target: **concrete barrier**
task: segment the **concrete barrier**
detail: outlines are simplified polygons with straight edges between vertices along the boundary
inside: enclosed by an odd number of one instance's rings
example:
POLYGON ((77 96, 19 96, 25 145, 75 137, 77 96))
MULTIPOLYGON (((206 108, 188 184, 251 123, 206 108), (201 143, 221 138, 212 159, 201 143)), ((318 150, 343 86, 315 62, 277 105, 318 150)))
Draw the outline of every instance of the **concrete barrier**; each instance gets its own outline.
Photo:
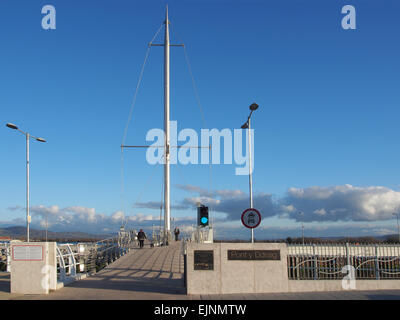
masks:
POLYGON ((10 251, 11 249, 11 293, 26 294, 48 294, 50 290, 57 290, 57 283, 56 242, 29 242, 12 241, 10 251))
POLYGON ((188 243, 186 252, 187 256, 187 294, 217 294, 240 293, 288 292, 287 255, 287 251, 286 244, 274 243, 220 243, 206 244, 188 243), (264 260, 262 256, 257 256, 251 257, 252 254, 260 254, 270 252, 279 252, 279 259, 274 260, 266 259, 264 260), (212 267, 205 262, 201 262, 201 259, 209 259, 212 255, 212 267), (203 253, 209 257, 207 258, 200 257, 203 253))
POLYGON ((342 287, 342 280, 289 280, 287 262, 287 246, 283 243, 217 243, 209 244, 187 243, 186 252, 186 263, 185 270, 187 294, 215 294, 248 293, 307 292, 318 292, 358 290, 362 291, 373 290, 400 290, 400 279, 370 280, 355 280, 355 288, 346 290, 346 286, 342 287), (277 252, 279 252, 279 259, 277 259, 277 252))

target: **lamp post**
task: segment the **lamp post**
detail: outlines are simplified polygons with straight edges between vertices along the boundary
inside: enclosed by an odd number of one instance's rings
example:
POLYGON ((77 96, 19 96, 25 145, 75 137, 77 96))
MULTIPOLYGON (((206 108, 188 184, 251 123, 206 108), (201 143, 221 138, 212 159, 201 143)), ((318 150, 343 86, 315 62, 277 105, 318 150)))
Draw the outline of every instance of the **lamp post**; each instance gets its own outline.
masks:
POLYGON ((46 213, 46 232, 45 237, 47 243, 48 240, 48 213, 46 213))
POLYGON ((300 215, 302 220, 301 219, 302 225, 302 243, 304 247, 304 213, 300 211, 299 214, 300 215))
POLYGON ((397 222, 398 234, 398 238, 400 244, 400 233, 399 218, 399 214, 397 213, 393 213, 393 216, 394 214, 397 218, 397 222))
POLYGON ((43 138, 39 138, 31 135, 30 134, 19 129, 16 125, 11 123, 7 123, 6 125, 8 128, 16 130, 20 132, 26 136, 26 212, 27 232, 27 242, 29 242, 29 226, 31 219, 30 215, 29 214, 29 139, 32 138, 40 142, 47 142, 43 138))
MULTIPOLYGON (((252 104, 251 104, 249 108, 251 111, 246 122, 246 123, 241 126, 242 129, 248 129, 248 135, 249 155, 249 184, 250 204, 250 208, 253 208, 253 202, 252 183, 252 170, 251 145, 251 133, 250 128, 251 130, 251 123, 250 125, 252 112, 258 109, 258 104, 254 103, 252 104)), ((254 243, 254 230, 255 229, 251 228, 251 242, 254 243)))

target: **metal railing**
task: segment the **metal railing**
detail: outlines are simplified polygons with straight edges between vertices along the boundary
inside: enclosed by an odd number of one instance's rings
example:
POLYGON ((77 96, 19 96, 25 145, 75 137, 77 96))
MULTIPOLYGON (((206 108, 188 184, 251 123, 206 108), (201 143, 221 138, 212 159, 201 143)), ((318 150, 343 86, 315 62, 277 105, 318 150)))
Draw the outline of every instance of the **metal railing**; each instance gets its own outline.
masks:
POLYGON ((192 242, 203 243, 213 243, 213 230, 212 226, 204 227, 197 226, 193 231, 190 238, 192 242))
POLYGON ((163 239, 162 230, 160 229, 154 229, 153 227, 152 233, 151 246, 158 247, 156 246, 161 246, 163 243, 163 239))
POLYGON ((57 249, 57 273, 60 281, 65 281, 67 278, 67 276, 75 277, 77 273, 77 266, 83 265, 84 267, 84 262, 80 259, 81 252, 79 252, 80 246, 71 244, 57 244, 56 251, 57 249), (77 252, 73 250, 74 246, 78 248, 77 252))
MULTIPOLYGON (((69 278, 77 276, 80 272, 89 274, 94 273, 100 270, 117 259, 124 255, 137 245, 136 241, 136 230, 126 231, 121 227, 117 237, 106 239, 96 242, 70 243, 57 243, 56 249, 57 271, 58 279, 63 282, 69 278)), ((0 263, 1 271, 10 272, 11 261, 10 246, 10 241, 0 241, 0 263)))
POLYGON ((123 237, 119 236, 118 238, 114 238, 106 239, 96 242, 69 244, 71 243, 57 243, 57 274, 60 281, 64 281, 68 279, 68 277, 75 277, 79 273, 84 273, 91 274, 97 272, 127 253, 136 245, 134 240, 135 239, 129 236, 123 237))
POLYGON ((307 245, 297 244, 289 244, 287 260, 289 279, 298 280, 329 280, 342 279, 345 274, 342 270, 346 266, 353 266, 355 273, 355 279, 362 279, 381 280, 390 279, 400 279, 400 244, 311 244, 307 245))
POLYGON ((11 257, 10 252, 10 242, 8 241, 0 241, 0 271, 10 272, 11 257))

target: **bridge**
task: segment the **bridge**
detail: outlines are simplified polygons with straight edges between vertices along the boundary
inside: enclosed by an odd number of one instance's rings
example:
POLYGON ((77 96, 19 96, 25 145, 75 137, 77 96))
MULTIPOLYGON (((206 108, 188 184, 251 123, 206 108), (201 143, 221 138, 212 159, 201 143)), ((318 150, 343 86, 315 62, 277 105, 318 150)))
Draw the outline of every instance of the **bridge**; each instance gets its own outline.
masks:
POLYGON ((47 295, 19 295, 10 293, 10 278, 9 273, 0 273, 0 300, 7 300, 140 300, 231 300, 298 299, 333 299, 348 300, 355 299, 359 300, 372 299, 400 299, 400 290, 359 291, 339 292, 278 293, 240 294, 217 294, 187 295, 184 280, 184 261, 181 241, 173 242, 168 246, 152 247, 149 243, 142 249, 134 248, 98 272, 86 278, 69 284, 58 290, 51 292, 47 295))

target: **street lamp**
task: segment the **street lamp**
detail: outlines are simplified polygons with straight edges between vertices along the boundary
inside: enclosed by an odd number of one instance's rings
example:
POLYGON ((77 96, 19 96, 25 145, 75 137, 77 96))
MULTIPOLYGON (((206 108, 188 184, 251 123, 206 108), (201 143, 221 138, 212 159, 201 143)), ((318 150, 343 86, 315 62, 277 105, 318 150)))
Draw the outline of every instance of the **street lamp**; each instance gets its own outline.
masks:
POLYGON ((37 137, 30 135, 30 134, 19 129, 17 125, 10 123, 5 124, 8 128, 16 130, 20 132, 26 136, 26 182, 27 180, 26 187, 26 211, 27 231, 27 242, 29 242, 29 226, 31 219, 30 215, 29 214, 29 139, 32 138, 40 142, 45 142, 47 141, 42 138, 37 137))
POLYGON ((302 220, 301 219, 302 225, 302 243, 304 247, 304 213, 300 211, 299 214, 300 215, 302 220))
MULTIPOLYGON (((250 126, 251 116, 253 112, 254 111, 258 109, 258 104, 254 103, 252 104, 251 104, 249 108, 251 111, 246 122, 246 123, 241 126, 242 129, 248 129, 248 141, 249 149, 249 183, 250 203, 250 208, 253 208, 253 203, 252 182, 252 169, 251 165, 252 161, 251 154, 251 135, 250 126)), ((251 230, 251 242, 254 243, 254 231, 252 227, 251 230)))
POLYGON ((397 213, 393 213, 393 216, 394 214, 397 218, 397 222, 398 234, 398 238, 400 244, 400 233, 399 218, 399 214, 397 213))

